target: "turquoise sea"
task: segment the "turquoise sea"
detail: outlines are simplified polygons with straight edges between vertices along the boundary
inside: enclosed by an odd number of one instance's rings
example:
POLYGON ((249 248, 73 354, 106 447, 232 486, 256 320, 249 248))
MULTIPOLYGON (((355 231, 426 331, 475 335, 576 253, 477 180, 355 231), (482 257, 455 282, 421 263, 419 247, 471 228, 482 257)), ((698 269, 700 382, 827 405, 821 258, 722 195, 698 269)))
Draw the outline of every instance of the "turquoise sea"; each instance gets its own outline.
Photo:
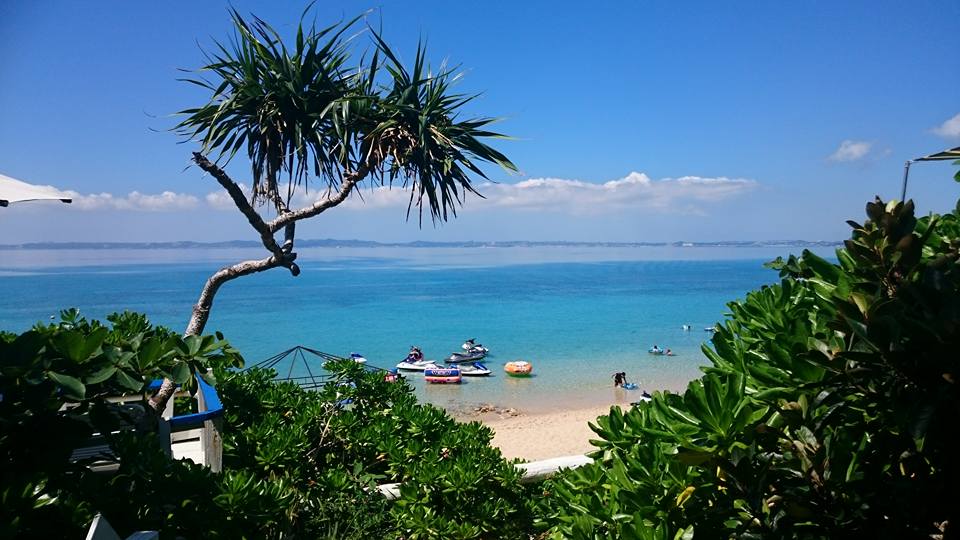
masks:
MULTIPOLYGON (((299 251, 302 273, 297 279, 280 269, 228 282, 218 294, 207 331, 220 330, 243 353, 248 366, 298 344, 339 355, 360 352, 375 366, 391 367, 403 358, 411 345, 419 345, 428 358, 443 359, 467 338, 476 338, 493 351, 487 365, 495 371, 491 378, 468 379, 460 386, 425 385, 418 374, 409 375, 422 399, 453 409, 489 403, 535 411, 633 401, 637 393, 612 389, 612 372, 623 371, 644 389, 682 389, 706 361, 699 347, 711 336, 703 329, 724 318, 726 303, 765 283, 776 282, 777 274, 762 267, 763 262, 790 252, 788 248, 691 248, 657 247, 605 248, 563 247, 512 247, 506 248, 314 248, 299 251), (502 373, 503 362, 518 358, 533 362, 535 377, 513 379, 502 373), (646 351, 653 344, 676 351, 675 357, 650 356, 646 351)), ((47 321, 62 308, 76 306, 88 317, 99 318, 115 310, 143 311, 156 323, 182 330, 205 279, 222 264, 260 256, 258 251, 241 249, 165 250, 0 250, 0 329, 22 331, 39 321, 47 321)), ((297 364, 294 375, 305 375, 305 369, 297 364)))

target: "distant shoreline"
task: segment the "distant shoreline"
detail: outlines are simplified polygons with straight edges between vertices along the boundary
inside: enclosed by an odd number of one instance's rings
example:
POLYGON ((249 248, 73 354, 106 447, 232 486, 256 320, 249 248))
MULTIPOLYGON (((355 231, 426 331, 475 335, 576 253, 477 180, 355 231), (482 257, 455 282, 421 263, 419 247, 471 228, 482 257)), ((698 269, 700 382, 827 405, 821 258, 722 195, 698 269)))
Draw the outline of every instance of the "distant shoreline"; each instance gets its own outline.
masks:
MULTIPOLYGON (((656 247, 701 248, 812 247, 831 247, 843 245, 840 241, 784 240, 770 241, 726 241, 704 242, 677 241, 671 242, 585 242, 563 241, 487 241, 441 242, 418 241, 408 242, 382 242, 357 240, 316 239, 298 240, 296 247, 301 248, 324 247, 329 248, 472 248, 576 247, 625 248, 656 247)), ((209 242, 179 241, 175 242, 40 242, 17 244, 0 244, 0 250, 90 250, 141 249, 145 250, 166 249, 211 249, 256 248, 262 246, 258 241, 236 240, 237 241, 209 242)))

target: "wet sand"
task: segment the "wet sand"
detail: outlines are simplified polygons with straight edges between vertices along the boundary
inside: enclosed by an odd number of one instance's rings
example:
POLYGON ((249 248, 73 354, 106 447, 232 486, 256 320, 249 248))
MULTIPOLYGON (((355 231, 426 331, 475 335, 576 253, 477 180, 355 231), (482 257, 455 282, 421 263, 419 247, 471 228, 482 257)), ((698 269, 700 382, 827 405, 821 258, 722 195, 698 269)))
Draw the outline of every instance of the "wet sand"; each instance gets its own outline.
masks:
MULTIPOLYGON (((588 441, 599 438, 588 426, 589 422, 596 423, 596 417, 609 413, 610 405, 585 408, 531 413, 515 409, 491 407, 487 410, 456 414, 458 418, 465 421, 478 420, 493 429, 495 433, 491 444, 499 448, 506 459, 520 458, 533 461, 563 456, 583 454, 596 449, 588 441)), ((630 406, 621 404, 621 408, 630 406)))

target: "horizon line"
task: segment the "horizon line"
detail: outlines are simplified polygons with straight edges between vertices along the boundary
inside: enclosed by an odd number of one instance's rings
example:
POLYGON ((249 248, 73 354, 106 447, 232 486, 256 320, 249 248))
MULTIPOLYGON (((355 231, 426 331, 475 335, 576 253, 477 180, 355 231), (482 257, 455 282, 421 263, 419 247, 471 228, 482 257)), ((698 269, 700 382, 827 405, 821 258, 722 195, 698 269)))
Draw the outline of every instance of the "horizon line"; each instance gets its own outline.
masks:
MULTIPOLYGON (((370 240, 325 238, 321 239, 304 239, 296 242, 296 246, 301 248, 322 247, 402 247, 425 248, 482 247, 615 247, 766 247, 787 246, 802 247, 806 246, 817 247, 841 246, 844 241, 832 240, 739 240, 701 241, 680 240, 670 241, 643 241, 621 242, 599 241, 535 240, 501 240, 433 241, 418 240, 402 242, 386 242, 370 240)), ((58 241, 54 242, 29 242, 17 244, 0 244, 0 250, 87 249, 143 249, 210 248, 214 249, 260 247, 261 243, 254 240, 233 240, 204 242, 189 240, 180 241, 144 242, 135 241, 125 242, 58 241)))

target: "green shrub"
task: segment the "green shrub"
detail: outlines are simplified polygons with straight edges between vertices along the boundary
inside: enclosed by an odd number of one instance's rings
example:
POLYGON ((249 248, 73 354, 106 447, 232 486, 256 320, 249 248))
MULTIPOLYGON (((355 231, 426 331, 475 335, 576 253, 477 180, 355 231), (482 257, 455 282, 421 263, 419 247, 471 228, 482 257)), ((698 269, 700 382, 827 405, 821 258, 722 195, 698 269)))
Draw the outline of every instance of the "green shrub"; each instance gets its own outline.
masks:
POLYGON ((340 538, 359 538, 374 535, 410 538, 522 538, 531 530, 533 517, 529 494, 519 485, 520 473, 488 444, 493 432, 478 423, 458 424, 441 409, 418 403, 406 382, 386 383, 382 372, 369 372, 349 361, 333 368, 336 378, 318 391, 306 391, 291 383, 271 382, 273 371, 254 370, 225 377, 220 389, 227 410, 224 466, 255 470, 269 477, 287 477, 303 493, 295 508, 298 532, 313 535, 335 530, 340 538), (375 486, 384 483, 401 483, 400 498, 389 505, 376 493, 375 486))
MULTIPOLYGON (((130 489, 122 485, 126 468, 143 467, 143 463, 161 463, 163 456, 156 442, 156 417, 142 401, 140 410, 113 406, 104 398, 124 394, 142 394, 153 379, 167 377, 189 387, 197 375, 214 382, 210 365, 239 365, 240 357, 220 336, 182 337, 164 328, 153 327, 143 315, 128 312, 108 316, 109 326, 82 318, 76 310, 65 310, 58 324, 39 325, 19 335, 0 333, 0 475, 4 479, 0 492, 0 537, 40 537, 81 536, 96 511, 102 511, 119 522, 142 528, 143 515, 157 514, 158 523, 167 517, 159 504, 154 508, 140 506, 134 514, 115 510, 131 506, 130 489), (136 429, 126 436, 109 436, 108 441, 121 461, 121 472, 108 484, 87 469, 85 461, 71 461, 71 452, 89 440, 94 432, 110 434, 121 423, 131 425, 136 429)), ((156 470, 136 493, 147 499, 168 488, 164 483, 169 466, 156 470)), ((209 473, 186 470, 184 474, 205 475, 209 473)))
POLYGON ((554 538, 723 538, 947 537, 956 526, 960 481, 956 454, 960 437, 958 381, 960 362, 960 209, 950 214, 915 220, 912 202, 885 204, 878 200, 867 205, 868 219, 863 225, 849 221, 854 231, 833 264, 809 252, 770 264, 781 272, 782 282, 756 291, 729 305, 731 313, 704 351, 713 365, 681 395, 657 393, 651 402, 624 412, 615 407, 592 428, 600 437, 594 465, 570 472, 548 483, 544 522, 554 538))
MULTIPOLYGON (((0 490, 0 536, 21 538, 80 537, 96 513, 101 512, 119 533, 156 529, 165 537, 254 538, 523 538, 533 525, 531 498, 519 482, 520 474, 489 443, 493 432, 478 423, 459 424, 438 408, 417 403, 408 383, 386 383, 382 373, 370 372, 349 361, 333 367, 334 379, 315 392, 273 379, 273 371, 231 371, 243 361, 220 336, 183 338, 163 328, 152 327, 144 316, 127 313, 109 317, 112 327, 81 318, 76 311, 65 311, 59 324, 39 326, 19 336, 7 333, 0 335, 0 452, 3 484, 0 490), (104 398, 125 393, 141 394, 152 379, 168 376, 188 386, 184 372, 215 380, 225 408, 223 472, 219 475, 191 462, 170 460, 162 451, 156 433, 156 417, 144 403, 137 418, 119 418, 124 412, 104 398), (120 419, 136 427, 107 437, 119 469, 112 473, 95 473, 69 456, 96 432, 109 433, 120 419), (402 483, 400 500, 388 503, 375 487, 386 482, 402 483)), ((180 400, 184 409, 192 407, 192 400, 180 400)))

